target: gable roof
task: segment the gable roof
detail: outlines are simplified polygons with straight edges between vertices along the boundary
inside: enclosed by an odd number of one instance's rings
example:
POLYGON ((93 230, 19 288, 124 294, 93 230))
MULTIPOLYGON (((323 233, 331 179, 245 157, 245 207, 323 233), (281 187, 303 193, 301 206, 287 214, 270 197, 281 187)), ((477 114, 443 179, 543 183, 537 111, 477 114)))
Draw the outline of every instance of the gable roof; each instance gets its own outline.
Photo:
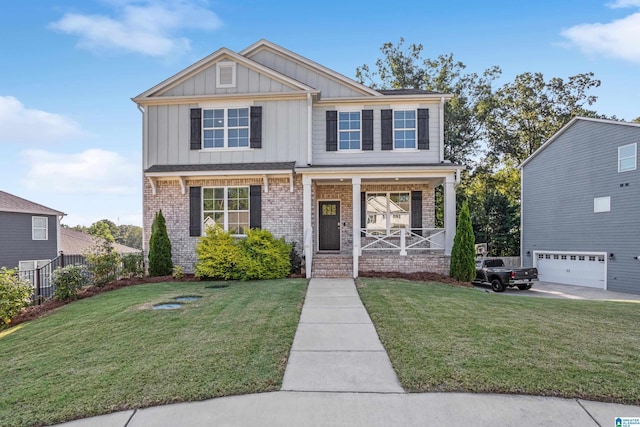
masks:
POLYGON ((143 103, 145 99, 152 98, 162 93, 183 82, 219 61, 226 58, 243 65, 271 78, 296 90, 313 93, 317 93, 317 90, 285 75, 262 65, 250 59, 240 55, 226 48, 221 48, 204 58, 137 96, 131 99, 137 103, 143 103))
MULTIPOLYGON (((60 250, 68 255, 80 255, 88 252, 97 245, 101 243, 101 239, 83 232, 61 226, 60 233, 60 250)), ((113 246, 116 252, 120 254, 133 253, 140 253, 141 250, 117 243, 114 243, 113 246)))
POLYGON ((274 43, 264 39, 262 39, 239 52, 240 55, 247 57, 262 50, 267 49, 273 51, 317 72, 346 85, 357 91, 366 95, 377 96, 381 96, 381 93, 362 84, 337 72, 298 54, 274 43))
POLYGON ((22 198, 0 190, 0 212, 11 212, 35 214, 52 215, 63 216, 65 213, 47 207, 22 198))
POLYGON ((630 126, 640 128, 640 123, 635 123, 620 121, 605 119, 601 119, 582 117, 574 117, 564 126, 543 144, 532 154, 519 165, 518 168, 521 169, 541 152, 545 149, 556 140, 570 128, 580 121, 585 121, 592 122, 615 125, 630 126))

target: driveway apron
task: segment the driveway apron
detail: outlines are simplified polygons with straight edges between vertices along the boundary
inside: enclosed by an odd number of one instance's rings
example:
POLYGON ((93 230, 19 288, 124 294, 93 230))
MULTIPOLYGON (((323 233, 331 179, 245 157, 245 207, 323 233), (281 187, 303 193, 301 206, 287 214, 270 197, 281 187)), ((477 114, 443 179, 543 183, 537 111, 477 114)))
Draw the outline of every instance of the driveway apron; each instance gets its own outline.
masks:
POLYGON ((371 320, 359 297, 353 279, 311 279, 305 301, 284 376, 282 390, 287 391, 362 392, 393 393, 402 393, 403 391, 387 354, 381 343, 371 320))

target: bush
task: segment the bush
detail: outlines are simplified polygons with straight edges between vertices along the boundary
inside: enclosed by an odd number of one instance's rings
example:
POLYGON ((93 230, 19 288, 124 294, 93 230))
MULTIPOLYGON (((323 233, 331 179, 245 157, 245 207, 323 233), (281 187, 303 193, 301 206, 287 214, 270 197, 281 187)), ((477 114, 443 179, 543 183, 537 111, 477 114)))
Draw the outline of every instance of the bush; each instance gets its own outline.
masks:
POLYGON ((179 280, 183 279, 185 275, 182 267, 178 265, 175 265, 173 268, 172 277, 177 280, 179 280))
POLYGON ((240 275, 236 266, 239 260, 239 250, 231 233, 225 231, 217 224, 213 227, 207 227, 205 236, 201 237, 196 247, 196 253, 198 257, 198 261, 195 267, 195 276, 201 278, 220 280, 240 279, 240 275))
POLYGON ((283 238, 277 240, 268 230, 260 229, 251 229, 246 232, 246 238, 238 240, 240 255, 238 266, 241 280, 270 279, 284 278, 289 275, 291 266, 290 259, 291 246, 285 242, 283 238))
POLYGON ((143 257, 141 253, 128 253, 121 256, 122 262, 122 270, 121 275, 127 277, 139 277, 143 276, 144 272, 143 265, 143 257))
POLYGON ((292 242, 290 245, 289 259, 290 261, 290 274, 298 274, 301 272, 302 264, 302 258, 300 253, 296 249, 296 242, 292 242))
POLYGON ((30 304, 30 297, 32 293, 32 288, 30 282, 21 278, 17 275, 15 270, 2 267, 0 270, 0 324, 9 324, 12 317, 19 313, 24 308, 30 304))
POLYGON ((91 252, 85 254, 88 265, 88 269, 92 276, 93 281, 96 286, 102 287, 108 283, 117 279, 120 267, 121 260, 119 255, 115 250, 111 242, 104 240, 103 243, 93 248, 91 252))
POLYGON ((52 283, 55 288, 54 293, 54 299, 63 301, 76 299, 78 292, 82 287, 87 286, 91 283, 91 275, 85 266, 78 264, 73 264, 63 267, 59 267, 53 272, 51 277, 52 283))
POLYGON ((164 276, 172 274, 173 263, 172 262, 171 243, 167 234, 166 223, 161 210, 155 216, 152 226, 152 231, 149 244, 149 276, 164 276))
POLYGON ((475 240, 467 202, 464 201, 458 215, 456 233, 451 255, 450 268, 450 276, 460 281, 467 282, 471 281, 475 276, 475 240))

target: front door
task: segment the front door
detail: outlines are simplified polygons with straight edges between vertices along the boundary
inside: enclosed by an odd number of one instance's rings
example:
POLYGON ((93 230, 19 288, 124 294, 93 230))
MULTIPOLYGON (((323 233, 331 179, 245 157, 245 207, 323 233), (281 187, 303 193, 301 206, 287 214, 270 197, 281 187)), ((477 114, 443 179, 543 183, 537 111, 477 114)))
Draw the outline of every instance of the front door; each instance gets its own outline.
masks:
POLYGON ((340 201, 321 201, 319 204, 319 234, 318 243, 320 251, 340 251, 340 201))

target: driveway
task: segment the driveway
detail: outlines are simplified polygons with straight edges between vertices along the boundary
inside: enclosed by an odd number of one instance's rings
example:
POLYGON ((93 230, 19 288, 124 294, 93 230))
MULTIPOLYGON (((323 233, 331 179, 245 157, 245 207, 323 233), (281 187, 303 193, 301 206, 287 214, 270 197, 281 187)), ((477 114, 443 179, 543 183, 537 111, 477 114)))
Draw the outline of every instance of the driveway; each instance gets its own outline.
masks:
MULTIPOLYGON (((560 284, 547 282, 537 282, 530 290, 522 291, 516 288, 507 288, 503 294, 505 295, 524 296, 548 298, 573 299, 576 300, 602 300, 613 301, 636 302, 640 303, 640 295, 610 291, 586 287, 560 284)), ((474 285, 475 288, 492 292, 489 286, 474 285)))

